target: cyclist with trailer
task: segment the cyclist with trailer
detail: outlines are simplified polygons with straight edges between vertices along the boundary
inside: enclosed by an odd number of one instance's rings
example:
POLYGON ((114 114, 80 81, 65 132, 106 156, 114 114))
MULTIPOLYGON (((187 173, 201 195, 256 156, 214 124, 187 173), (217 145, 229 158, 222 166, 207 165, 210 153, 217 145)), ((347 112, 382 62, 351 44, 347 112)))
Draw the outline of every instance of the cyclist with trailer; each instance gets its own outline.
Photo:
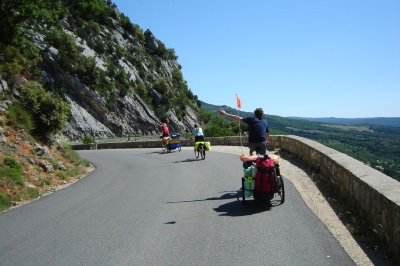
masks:
POLYGON ((158 125, 162 127, 162 137, 167 137, 171 134, 169 134, 169 129, 166 123, 162 123, 164 124, 160 124, 158 125))

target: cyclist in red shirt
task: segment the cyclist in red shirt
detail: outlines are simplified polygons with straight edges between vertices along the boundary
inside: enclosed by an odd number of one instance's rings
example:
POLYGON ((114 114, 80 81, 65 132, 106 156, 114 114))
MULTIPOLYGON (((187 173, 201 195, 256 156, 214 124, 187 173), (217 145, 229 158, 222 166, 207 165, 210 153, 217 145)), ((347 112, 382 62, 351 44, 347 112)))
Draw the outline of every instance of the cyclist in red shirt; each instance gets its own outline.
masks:
POLYGON ((157 125, 162 127, 162 131, 163 133, 161 137, 168 137, 169 135, 169 129, 166 123, 158 123, 157 125))

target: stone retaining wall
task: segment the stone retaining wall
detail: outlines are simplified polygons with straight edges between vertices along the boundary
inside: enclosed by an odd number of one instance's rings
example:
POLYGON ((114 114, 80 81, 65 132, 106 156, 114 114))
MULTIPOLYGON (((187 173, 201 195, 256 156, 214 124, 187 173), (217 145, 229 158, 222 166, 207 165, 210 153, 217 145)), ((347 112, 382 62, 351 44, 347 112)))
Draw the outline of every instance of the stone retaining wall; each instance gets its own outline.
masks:
MULTIPOLYGON (((367 222, 368 226, 373 230, 380 241, 388 246, 394 256, 400 261, 400 182, 399 182, 351 157, 323 145, 317 142, 301 137, 291 135, 289 136, 270 136, 270 148, 279 148, 283 151, 294 155, 298 158, 306 165, 325 179, 332 181, 338 188, 337 195, 347 203, 349 208, 353 210, 367 222)), ((110 143, 101 143, 97 144, 97 149, 151 148, 161 148, 161 141, 156 140, 154 141, 145 141, 110 143)), ((213 145, 218 146, 247 146, 247 137, 242 137, 229 137, 207 138, 206 141, 211 141, 211 151, 213 145)), ((85 144, 72 145, 75 150, 86 149, 96 149, 95 145, 85 144)), ((193 140, 181 140, 181 146, 193 146, 193 140)))
MULTIPOLYGON (((155 140, 151 141, 147 140, 148 141, 137 141, 115 142, 104 143, 92 144, 75 144, 71 145, 74 150, 102 149, 115 149, 138 148, 161 148, 161 140, 155 140)), ((210 141, 211 145, 220 146, 236 146, 247 145, 247 137, 231 137, 216 137, 214 138, 206 138, 205 142, 206 141, 210 141)), ((181 147, 194 146, 194 140, 186 140, 180 139, 181 147)))
POLYGON ((296 156, 309 167, 324 178, 335 184, 339 189, 335 190, 342 200, 347 203, 348 207, 362 217, 373 231, 381 242, 388 246, 396 260, 400 262, 400 182, 361 162, 351 157, 311 140, 296 136, 273 136, 271 139, 271 146, 278 147, 282 150, 296 156))

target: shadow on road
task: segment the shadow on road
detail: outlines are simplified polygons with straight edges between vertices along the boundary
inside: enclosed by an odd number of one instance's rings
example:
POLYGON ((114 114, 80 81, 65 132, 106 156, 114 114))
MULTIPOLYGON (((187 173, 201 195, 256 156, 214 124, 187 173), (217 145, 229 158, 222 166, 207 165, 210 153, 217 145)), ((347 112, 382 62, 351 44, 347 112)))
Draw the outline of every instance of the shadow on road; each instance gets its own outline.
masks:
POLYGON ((232 217, 245 216, 252 215, 266 211, 272 210, 271 209, 271 205, 266 202, 261 202, 253 200, 246 201, 246 202, 245 206, 242 201, 236 200, 237 201, 229 202, 219 206, 218 208, 214 208, 214 211, 218 212, 220 216, 228 216, 232 217))
POLYGON ((279 203, 272 201, 270 205, 268 202, 262 202, 256 201, 252 199, 246 200, 246 204, 244 206, 242 201, 240 200, 240 196, 237 191, 229 191, 219 197, 214 197, 202 199, 188 200, 184 201, 166 202, 167 203, 185 203, 192 202, 209 201, 222 200, 233 199, 237 200, 223 204, 216 208, 214 208, 214 211, 218 212, 220 216, 229 216, 234 217, 251 215, 263 212, 268 211, 273 207, 279 205, 279 203))
POLYGON ((203 159, 199 158, 189 158, 184 160, 178 161, 173 162, 176 163, 190 162, 203 161, 203 159))
POLYGON ((223 200, 237 198, 237 192, 230 192, 230 191, 226 193, 219 197, 214 197, 203 199, 188 200, 184 201, 166 202, 167 203, 182 203, 195 202, 208 201, 219 200, 223 200))
POLYGON ((169 154, 177 152, 179 152, 177 149, 175 152, 175 149, 171 150, 170 152, 166 151, 161 151, 163 150, 156 151, 145 153, 146 154, 161 154, 159 155, 165 154, 169 154))

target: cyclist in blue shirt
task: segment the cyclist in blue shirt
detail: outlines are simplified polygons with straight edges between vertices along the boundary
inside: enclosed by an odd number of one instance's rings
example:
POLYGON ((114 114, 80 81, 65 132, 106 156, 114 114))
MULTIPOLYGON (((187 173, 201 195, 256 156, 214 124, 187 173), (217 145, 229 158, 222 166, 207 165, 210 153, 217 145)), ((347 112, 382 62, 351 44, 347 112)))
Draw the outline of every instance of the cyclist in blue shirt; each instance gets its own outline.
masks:
POLYGON ((239 116, 226 113, 224 110, 219 110, 218 113, 225 116, 237 121, 241 121, 249 125, 248 146, 250 150, 250 156, 252 156, 254 151, 259 148, 260 154, 265 155, 267 146, 269 143, 269 131, 268 124, 263 118, 264 113, 262 108, 257 108, 254 112, 254 116, 243 118, 239 116))
POLYGON ((192 133, 195 137, 195 142, 202 141, 204 141, 204 133, 202 132, 202 128, 200 127, 196 124, 195 123, 193 130, 192 128, 192 133))

